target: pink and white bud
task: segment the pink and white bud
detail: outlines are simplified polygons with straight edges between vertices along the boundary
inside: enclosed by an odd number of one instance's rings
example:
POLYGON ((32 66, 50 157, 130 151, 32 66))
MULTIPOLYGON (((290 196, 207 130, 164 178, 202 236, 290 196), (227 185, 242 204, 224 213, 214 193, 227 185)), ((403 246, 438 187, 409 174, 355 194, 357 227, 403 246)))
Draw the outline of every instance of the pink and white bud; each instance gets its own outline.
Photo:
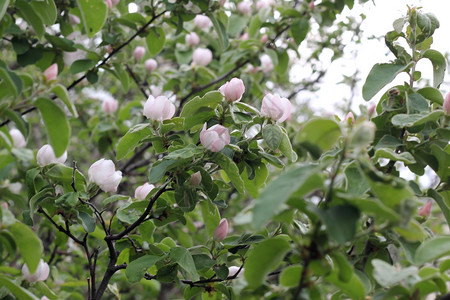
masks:
POLYGON ((262 101, 261 113, 262 115, 278 122, 282 122, 286 120, 290 117, 292 110, 292 105, 290 101, 286 98, 281 98, 280 96, 267 93, 269 94, 265 95, 262 101))
POLYGON ((190 46, 196 46, 200 41, 199 37, 195 32, 191 32, 185 36, 185 42, 190 46))
POLYGON ((21 132, 18 129, 14 128, 10 130, 9 133, 12 139, 14 148, 22 148, 26 146, 26 142, 25 138, 21 132))
POLYGON ((119 0, 111 0, 113 6, 119 5, 117 4, 121 1, 119 0))
POLYGON ((232 78, 231 80, 222 85, 219 89, 220 92, 225 98, 228 102, 235 102, 240 101, 245 91, 245 86, 242 80, 237 78, 232 78))
POLYGON ((269 35, 265 34, 260 38, 262 39, 260 39, 262 43, 266 43, 268 40, 268 36, 269 35))
POLYGON ((241 41, 245 41, 249 39, 249 34, 246 32, 242 34, 240 38, 241 41))
POLYGON ((256 4, 256 9, 259 11, 265 8, 268 8, 274 5, 276 3, 272 0, 258 0, 256 4))
POLYGON ((264 54, 260 57, 261 65, 261 70, 265 73, 267 73, 273 70, 274 66, 272 61, 269 55, 265 54, 264 54))
POLYGON ((134 197, 140 200, 144 200, 147 196, 155 187, 153 184, 146 183, 142 184, 144 185, 139 186, 135 189, 135 193, 134 197))
POLYGON ((376 105, 375 104, 371 104, 368 109, 368 113, 370 117, 371 116, 375 113, 376 107, 376 105))
POLYGON ((27 265, 25 263, 22 268, 22 272, 24 279, 30 282, 44 281, 48 278, 50 269, 49 270, 49 265, 42 260, 44 259, 41 259, 36 270, 33 274, 30 274, 30 272, 27 265))
POLYGON ((232 277, 236 276, 237 277, 241 277, 243 274, 245 269, 236 266, 232 266, 228 268, 229 273, 228 276, 228 277, 232 277))
POLYGON ((205 48, 198 48, 194 51, 193 56, 193 63, 196 65, 202 66, 206 66, 211 62, 213 55, 212 57, 212 53, 209 49, 205 48))
POLYGON ((213 236, 213 238, 214 240, 219 242, 226 238, 228 230, 228 224, 227 219, 223 218, 222 218, 219 224, 214 231, 213 236))
POLYGON ((43 297, 42 295, 41 300, 50 300, 48 297, 44 296, 43 297))
POLYGON ((133 53, 133 57, 137 60, 141 60, 145 54, 145 48, 141 46, 137 46, 134 50, 133 53))
POLYGON ((151 95, 154 95, 152 96, 157 97, 161 95, 162 93, 162 88, 158 86, 154 85, 151 85, 150 87, 151 95))
POLYGON ((72 25, 76 25, 80 23, 80 18, 78 16, 71 14, 69 14, 69 23, 72 25))
POLYGON ((8 203, 6 202, 2 202, 1 205, 4 209, 8 209, 8 203))
POLYGON ((420 209, 418 213, 421 216, 427 218, 430 216, 431 211, 432 203, 431 201, 427 201, 427 203, 422 207, 420 209))
POLYGON ((67 151, 64 152, 61 156, 57 158, 51 145, 47 144, 43 146, 38 150, 36 157, 38 165, 42 167, 55 163, 59 163, 63 164, 66 161, 67 157, 67 151))
POLYGON ((154 59, 147 59, 144 63, 145 68, 148 72, 152 72, 157 69, 158 64, 156 60, 154 59))
POLYGON ((227 0, 219 0, 219 4, 222 8, 224 6, 227 0))
POLYGON ((351 125, 353 125, 355 122, 355 118, 352 112, 349 112, 346 116, 344 120, 345 123, 351 125))
POLYGON ((250 14, 252 10, 252 3, 249 1, 242 1, 237 4, 237 8, 240 13, 246 15, 250 14))
POLYGON ((246 72, 249 73, 253 74, 257 73, 260 69, 259 67, 256 67, 251 64, 248 64, 246 68, 246 72))
POLYGON ((314 0, 310 0, 312 1, 309 3, 309 8, 312 12, 315 8, 315 5, 314 0))
POLYGON ((55 63, 54 63, 43 72, 43 74, 45 78, 46 82, 48 82, 52 81, 56 79, 58 74, 58 65, 55 63))
POLYGON ((107 114, 111 114, 115 112, 118 108, 118 101, 112 98, 108 97, 107 97, 103 100, 102 105, 102 110, 107 114))
POLYGON ((450 91, 448 94, 447 92, 445 99, 444 98, 443 109, 444 111, 447 116, 450 115, 450 91))
POLYGON ((108 9, 111 9, 112 7, 112 1, 110 0, 105 0, 105 2, 107 5, 108 9))
POLYGON ((115 167, 114 163, 110 160, 106 160, 102 158, 91 165, 88 171, 89 180, 94 183, 98 185, 103 191, 108 192, 116 192, 122 178, 122 171, 115 171, 115 167))
POLYGON ((212 25, 212 23, 209 17, 202 15, 197 15, 194 19, 194 24, 199 28, 204 30, 205 29, 209 29, 212 25))
POLYGON ((152 120, 161 122, 168 119, 172 118, 175 112, 175 106, 167 97, 163 96, 159 96, 155 98, 151 95, 150 95, 144 105, 143 114, 148 118, 152 120))
POLYGON ((199 172, 201 171, 198 171, 193 174, 192 175, 190 179, 190 184, 193 186, 197 186, 201 183, 202 177, 201 173, 199 172))
POLYGON ((213 152, 217 152, 221 151, 224 147, 230 143, 230 137, 229 132, 227 128, 221 125, 217 124, 213 126, 206 130, 206 122, 200 134, 200 140, 202 145, 207 149, 213 152))

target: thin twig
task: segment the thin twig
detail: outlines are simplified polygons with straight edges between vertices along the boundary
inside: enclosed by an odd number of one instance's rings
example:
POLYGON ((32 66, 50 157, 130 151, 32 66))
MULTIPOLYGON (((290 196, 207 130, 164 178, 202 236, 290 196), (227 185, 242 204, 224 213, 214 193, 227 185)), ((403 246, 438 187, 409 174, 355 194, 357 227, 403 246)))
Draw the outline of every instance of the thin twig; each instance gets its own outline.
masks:
POLYGON ((128 64, 125 64, 127 70, 130 75, 145 98, 146 100, 148 97, 148 96, 146 92, 143 88, 135 74, 132 70, 128 64))

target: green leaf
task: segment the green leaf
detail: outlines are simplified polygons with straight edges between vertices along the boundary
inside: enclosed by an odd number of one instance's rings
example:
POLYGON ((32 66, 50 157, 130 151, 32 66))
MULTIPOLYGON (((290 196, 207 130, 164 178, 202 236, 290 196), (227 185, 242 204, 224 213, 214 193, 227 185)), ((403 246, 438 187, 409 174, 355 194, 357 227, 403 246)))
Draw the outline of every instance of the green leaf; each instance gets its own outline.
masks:
POLYGON ((213 204, 209 201, 201 201, 200 205, 203 221, 205 225, 207 232, 209 236, 213 236, 214 231, 219 224, 221 219, 221 217, 217 206, 213 204))
POLYGON ((414 259, 417 265, 422 265, 427 262, 431 262, 443 256, 450 254, 450 236, 437 236, 439 237, 434 237, 424 241, 417 249, 415 255, 414 259))
POLYGON ((274 151, 277 150, 281 142, 283 135, 281 128, 278 125, 274 124, 268 124, 263 128, 262 132, 263 138, 266 143, 269 147, 271 149, 274 151))
POLYGON ((223 51, 227 49, 229 45, 228 35, 224 26, 221 21, 216 18, 215 17, 211 12, 206 13, 206 14, 212 22, 218 37, 220 48, 223 51))
POLYGON ((294 287, 298 285, 299 284, 303 267, 299 265, 291 265, 293 266, 289 266, 282 271, 280 275, 280 283, 282 286, 289 287, 294 287))
POLYGON ((339 124, 332 120, 328 119, 314 119, 307 122, 297 135, 294 140, 300 143, 305 143, 309 145, 319 147, 323 151, 329 150, 338 140, 342 133, 339 124))
POLYGON ((164 175, 166 171, 167 170, 178 163, 178 161, 174 160, 162 160, 152 165, 149 175, 149 183, 155 183, 159 181, 164 175))
POLYGON ((279 236, 265 240, 258 244, 250 251, 246 260, 244 275, 250 288, 255 288, 261 285, 267 275, 272 271, 277 268, 282 261, 285 255, 291 248, 289 243, 283 236, 279 236))
POLYGON ((406 66, 397 64, 375 64, 368 75, 363 87, 363 97, 367 102, 374 96, 387 84, 393 81, 397 75, 408 68, 410 66, 406 66))
POLYGON ((435 50, 429 49, 430 50, 426 50, 423 54, 423 58, 428 58, 431 62, 433 66, 433 87, 438 88, 443 81, 446 71, 446 61, 444 56, 439 52, 435 50))
POLYGON ((384 287, 388 287, 406 279, 406 278, 416 275, 418 271, 418 267, 412 266, 398 270, 399 269, 382 260, 378 259, 373 259, 371 262, 374 268, 373 275, 377 282, 384 287))
POLYGON ((185 130, 189 129, 194 125, 203 123, 211 118, 209 114, 204 117, 199 116, 199 113, 209 112, 213 112, 217 105, 222 102, 223 97, 221 93, 217 91, 213 91, 206 93, 201 99, 198 95, 184 105, 180 116, 186 119, 184 128, 185 130))
POLYGON ((40 38, 44 35, 45 31, 44 25, 42 20, 35 10, 34 9, 29 3, 24 0, 17 0, 15 4, 16 4, 17 8, 19 8, 21 14, 24 18, 33 28, 37 36, 40 38))
POLYGON ((96 61, 88 59, 82 59, 80 60, 76 60, 75 63, 74 61, 70 67, 70 72, 73 74, 75 74, 89 70, 94 67, 97 63, 96 61))
POLYGON ((46 126, 51 146, 53 147, 54 151, 56 157, 60 157, 66 150, 69 143, 70 133, 71 129, 69 123, 63 110, 51 100, 47 98, 38 98, 35 102, 36 107, 38 108, 42 116, 45 126, 46 126))
POLYGON ((252 224, 257 231, 262 228, 271 218, 275 214, 276 214, 280 206, 288 200, 292 193, 302 188, 307 190, 309 186, 304 186, 307 184, 313 186, 313 182, 321 182, 321 179, 317 173, 319 169, 316 165, 308 165, 298 166, 298 165, 288 169, 268 184, 266 188, 262 191, 259 198, 256 202, 253 213, 253 220, 252 224), (315 179, 312 183, 309 179, 311 178, 315 179))
POLYGON ((391 121, 394 126, 401 127, 411 127, 420 125, 429 122, 437 121, 440 117, 444 115, 444 112, 441 110, 437 110, 429 113, 413 114, 398 114, 393 117, 391 121))
POLYGON ((416 92, 421 95, 425 98, 431 101, 440 104, 438 105, 443 105, 444 99, 444 98, 439 90, 435 88, 431 87, 427 87, 420 89, 416 92))
POLYGON ((193 259, 192 256, 188 250, 182 247, 174 247, 176 248, 171 248, 169 257, 173 261, 177 263, 188 273, 190 274, 191 278, 195 281, 199 280, 199 276, 193 259))
POLYGON ((153 27, 149 29, 149 33, 146 38, 147 47, 152 55, 153 56, 157 55, 163 48, 166 40, 165 34, 164 30, 160 27, 153 27))
POLYGON ((416 114, 425 113, 429 112, 429 106, 428 102, 424 97, 417 93, 412 93, 407 95, 407 113, 410 114, 416 114))
MULTIPOLYGON (((386 206, 379 200, 375 198, 368 198, 350 197, 346 197, 340 194, 337 194, 346 200, 346 202, 358 208, 361 212, 365 212, 369 216, 375 216, 381 220, 387 219, 392 222, 396 222, 400 219, 400 215, 399 215, 393 210, 386 206)), ((355 184, 357 183, 352 183, 355 184)))
POLYGON ((331 207, 324 211, 319 211, 319 214, 322 220, 325 224, 330 238, 331 238, 342 244, 350 240, 355 236, 356 230, 356 225, 360 215, 359 210, 355 206, 349 205, 340 205, 331 207))
POLYGON ((96 219, 86 212, 80 211, 78 216, 82 223, 82 225, 85 231, 88 233, 94 232, 96 225, 96 219))
POLYGON ((30 4, 33 9, 39 16, 44 23, 45 24, 49 26, 54 24, 56 20, 57 16, 57 9, 55 4, 53 0, 47 0, 43 1, 31 1, 30 4))
POLYGON ((332 273, 324 278, 324 280, 331 283, 337 287, 343 292, 349 296, 350 298, 358 300, 363 300, 365 297, 365 289, 363 284, 360 279, 355 273, 348 282, 344 282, 340 281, 336 272, 332 272, 332 273))
POLYGON ((28 136, 28 126, 27 122, 23 119, 21 114, 17 112, 7 109, 6 109, 2 111, 2 115, 9 118, 10 120, 14 122, 17 129, 26 137, 28 136))
POLYGON ((204 153, 204 149, 193 144, 189 144, 184 148, 173 151, 168 154, 168 155, 164 158, 173 160, 184 159, 190 159, 197 155, 204 153))
POLYGON ((447 224, 450 224, 450 207, 448 206, 446 201, 444 197, 433 189, 428 189, 427 194, 429 196, 433 198, 436 202, 440 208, 445 217, 447 221, 447 224))
POLYGON ((335 267, 337 267, 338 271, 338 277, 340 281, 345 282, 349 282, 354 275, 353 268, 353 267, 348 261, 346 257, 342 254, 337 252, 334 252, 330 255, 333 261, 335 267))
POLYGON ((293 21, 291 26, 290 28, 290 32, 297 46, 305 39, 307 34, 308 34, 310 28, 309 24, 309 20, 303 16, 300 18, 298 18, 293 21))
POLYGON ((134 150, 140 142, 142 140, 150 136, 152 133, 148 125, 149 124, 138 124, 129 129, 129 130, 119 141, 116 148, 116 160, 120 160, 127 156, 130 152, 134 150))
POLYGON ((380 148, 376 150, 375 154, 374 159, 383 158, 389 159, 392 160, 404 162, 407 166, 407 164, 412 164, 416 163, 416 162, 413 156, 408 152, 396 153, 393 149, 387 148, 380 148))
POLYGON ((17 299, 26 300, 39 300, 39 299, 26 289, 17 284, 14 280, 4 275, 0 275, 0 284, 8 289, 13 295, 17 297, 17 299))
POLYGON ((250 21, 249 26, 249 30, 248 32, 250 37, 255 37, 259 32, 260 28, 263 23, 260 19, 258 15, 254 15, 250 21))
POLYGON ((40 281, 39 281, 35 283, 34 286, 38 291, 47 297, 51 300, 58 300, 58 296, 51 290, 49 288, 44 282, 40 281))
POLYGON ((106 20, 108 12, 108 8, 106 2, 102 0, 76 0, 77 5, 80 10, 81 18, 84 28, 86 32, 90 38, 94 36, 94 34, 101 30, 106 20))
POLYGON ((29 227, 24 224, 20 222, 16 222, 9 226, 8 230, 11 234, 18 247, 19 251, 25 262, 31 274, 35 272, 41 259, 43 255, 43 247, 41 241, 29 227))
POLYGON ((242 194, 244 193, 244 183, 241 177, 240 178, 239 170, 236 164, 227 156, 219 152, 215 152, 212 157, 212 160, 216 163, 224 170, 239 193, 242 194))
POLYGON ((134 283, 140 281, 143 277, 145 273, 146 270, 151 267, 157 262, 163 258, 163 256, 145 255, 129 263, 125 271, 125 274, 127 278, 130 283, 134 283))
POLYGON ((0 86, 8 94, 12 94, 12 96, 17 97, 19 93, 19 91, 16 86, 11 76, 11 72, 10 72, 5 68, 1 68, 0 66, 0 79, 2 79, 0 86))
POLYGON ((0 20, 2 20, 4 15, 5 14, 9 4, 10 0, 1 0, 0 3, 0 20))
POLYGON ((51 88, 50 92, 55 93, 58 97, 66 106, 69 110, 74 118, 78 118, 78 114, 76 109, 74 105, 70 100, 69 95, 66 88, 62 85, 61 84, 57 84, 51 88))

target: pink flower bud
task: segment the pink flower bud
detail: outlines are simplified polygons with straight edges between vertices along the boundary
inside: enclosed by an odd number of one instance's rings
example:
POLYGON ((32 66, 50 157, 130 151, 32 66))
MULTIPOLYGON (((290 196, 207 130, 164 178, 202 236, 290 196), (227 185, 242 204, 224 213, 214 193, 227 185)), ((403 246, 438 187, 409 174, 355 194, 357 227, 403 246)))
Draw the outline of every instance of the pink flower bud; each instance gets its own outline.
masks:
POLYGON ((62 156, 61 156, 57 158, 56 159, 54 151, 51 145, 46 144, 39 149, 36 156, 37 162, 39 166, 43 167, 47 165, 55 163, 59 163, 63 164, 66 161, 67 157, 67 151, 64 152, 62 156))
POLYGON ((58 65, 55 63, 54 63, 43 72, 43 74, 46 80, 46 82, 48 82, 52 81, 56 79, 58 74, 58 65))
POLYGON ((422 207, 420 209, 418 213, 420 216, 428 218, 430 216, 432 203, 431 201, 427 201, 427 203, 422 207))
POLYGON ((42 295, 41 300, 51 300, 45 296, 43 296, 42 295))
POLYGON ((237 4, 237 8, 240 13, 246 15, 251 13, 252 7, 251 9, 252 3, 248 1, 242 1, 237 4))
POLYGON ((197 186, 201 183, 202 177, 201 173, 199 172, 201 171, 199 171, 195 172, 191 177, 190 180, 190 184, 193 186, 197 186))
POLYGON ((175 112, 175 106, 167 97, 163 96, 159 96, 155 98, 151 95, 150 95, 144 105, 143 114, 149 119, 161 122, 168 119, 172 118, 175 112))
POLYGON ((286 98, 282 98, 277 95, 269 94, 265 95, 262 101, 261 113, 262 115, 278 122, 282 122, 286 120, 290 117, 292 109, 292 105, 290 101, 286 98))
POLYGON ((191 32, 185 36, 185 42, 190 46, 194 46, 198 44, 200 40, 198 35, 194 32, 191 32))
POLYGON ((243 268, 241 269, 240 267, 234 266, 232 266, 228 268, 228 269, 229 272, 228 277, 232 277, 236 275, 238 271, 239 271, 238 275, 235 277, 241 277, 243 274, 245 269, 243 268))
POLYGON ((2 202, 1 205, 3 208, 8 209, 8 203, 6 202, 2 202))
POLYGON ((219 5, 223 7, 225 4, 227 0, 219 0, 219 5))
POLYGON ((133 57, 137 60, 138 60, 142 59, 145 53, 145 48, 141 46, 137 46, 134 50, 133 53, 133 57))
POLYGON ((21 132, 17 129, 14 128, 10 130, 9 133, 13 141, 13 144, 14 148, 22 148, 26 146, 26 142, 25 138, 21 132))
POLYGON ((243 82, 242 80, 237 78, 234 78, 222 85, 219 89, 220 93, 224 96, 226 101, 232 102, 239 101, 242 97, 245 91, 245 87, 243 82))
POLYGON ((80 18, 78 16, 71 14, 69 14, 69 23, 72 25, 76 25, 80 23, 80 18))
POLYGON ((135 189, 135 193, 134 197, 140 200, 144 200, 147 196, 155 187, 154 185, 147 183, 142 184, 144 185, 139 186, 135 189))
POLYGON ((345 123, 351 125, 353 125, 355 123, 355 119, 353 113, 351 112, 349 112, 346 116, 344 120, 345 123))
POLYGON ((214 231, 213 236, 213 238, 214 240, 219 242, 223 240, 227 236, 228 228, 228 223, 226 219, 224 218, 222 218, 219 224, 214 231))
POLYGON ((376 107, 376 105, 375 104, 371 104, 369 108, 368 107, 368 112, 369 116, 371 116, 375 113, 376 107))
POLYGON ((115 167, 114 163, 110 160, 106 160, 103 158, 91 165, 88 171, 89 180, 97 184, 103 191, 108 192, 116 192, 119 184, 122 178, 122 171, 115 171, 115 167))
POLYGON ((103 100, 102 105, 102 110, 107 114, 111 114, 115 112, 118 108, 118 101, 112 98, 108 97, 107 97, 103 100))
POLYGON ((450 92, 446 95, 443 105, 443 109, 446 115, 450 115, 450 92))
POLYGON ((264 43, 266 43, 268 41, 268 37, 267 34, 264 34, 261 38, 261 42, 264 43))
POLYGON ((249 36, 250 35, 246 32, 247 33, 243 33, 240 38, 241 41, 245 41, 248 40, 249 36))
POLYGON ((156 60, 154 59, 147 59, 144 63, 145 69, 150 72, 152 72, 157 69, 158 64, 156 60))
POLYGON ((312 12, 315 8, 315 5, 314 0, 311 0, 310 4, 309 2, 309 7, 312 12))
POLYGON ((201 15, 197 15, 194 19, 194 24, 201 29, 207 29, 211 27, 212 26, 212 22, 211 21, 207 16, 201 15))
POLYGON ((121 1, 119 0, 111 0, 113 6, 119 5, 117 4, 121 1))
POLYGON ((112 8, 112 4, 111 0, 105 0, 106 3, 108 7, 108 9, 111 9, 112 8))
POLYGON ((275 4, 273 0, 258 0, 256 4, 256 9, 259 11, 265 8, 268 8, 275 4))
POLYGON ((212 53, 209 49, 205 48, 198 48, 194 51, 193 56, 193 63, 196 65, 202 66, 206 66, 211 62, 212 58, 212 53))
POLYGON ((261 65, 261 70, 265 73, 267 73, 273 70, 274 66, 272 61, 269 55, 265 54, 264 54, 260 57, 261 65))
POLYGON ((259 71, 259 67, 256 67, 251 64, 248 64, 246 68, 246 72, 249 73, 253 74, 258 72, 259 71))
POLYGON ((30 282, 43 281, 44 281, 48 278, 49 274, 49 265, 42 260, 44 259, 41 259, 36 270, 33 274, 30 274, 30 272, 26 264, 23 265, 22 269, 22 273, 24 277, 24 279, 30 282))
POLYGON ((206 130, 206 122, 200 134, 200 140, 202 145, 207 149, 213 152, 218 152, 222 150, 226 145, 230 143, 230 137, 229 132, 227 128, 221 125, 217 124, 213 126, 206 130))
POLYGON ((155 97, 157 97, 161 95, 162 93, 162 88, 154 85, 151 85, 150 88, 151 94, 155 97))

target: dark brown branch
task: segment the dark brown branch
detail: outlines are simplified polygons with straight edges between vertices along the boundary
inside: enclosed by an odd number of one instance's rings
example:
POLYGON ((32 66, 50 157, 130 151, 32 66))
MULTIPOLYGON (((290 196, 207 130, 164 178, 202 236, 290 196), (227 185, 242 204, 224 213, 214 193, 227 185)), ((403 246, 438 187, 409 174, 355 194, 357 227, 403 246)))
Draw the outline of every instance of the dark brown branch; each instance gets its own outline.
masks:
POLYGON ((152 143, 148 143, 145 145, 134 154, 126 163, 126 164, 121 167, 120 169, 125 175, 127 172, 127 168, 140 158, 145 151, 152 146, 152 143))
POLYGON ((319 82, 322 77, 326 74, 326 72, 322 70, 323 71, 320 71, 318 76, 313 80, 305 83, 302 87, 297 90, 292 92, 287 98, 290 100, 299 93, 303 91, 308 89, 310 87, 319 82))
POLYGON ((72 234, 68 228, 66 229, 55 222, 42 208, 43 207, 39 207, 37 211, 45 216, 60 232, 62 232, 68 236, 77 243, 81 245, 82 245, 83 242, 72 234))
MULTIPOLYGON (((144 32, 149 25, 153 23, 156 19, 163 15, 167 11, 164 11, 154 16, 144 25, 138 30, 126 41, 116 48, 95 66, 79 78, 73 81, 67 88, 67 90, 70 90, 80 83, 83 79, 84 80, 89 72, 99 68, 107 63, 110 59, 112 57, 117 53, 123 48, 129 44, 138 36, 144 32)), ((20 113, 24 115, 37 109, 36 107, 32 107, 20 113)), ((0 123, 0 127, 4 126, 10 122, 10 119, 8 119, 0 123)), ((53 96, 52 99, 56 99, 56 96, 53 96)))
POLYGON ((138 79, 128 64, 127 64, 125 65, 128 72, 136 84, 143 95, 144 95, 145 99, 149 98, 146 92, 143 88, 138 79))

